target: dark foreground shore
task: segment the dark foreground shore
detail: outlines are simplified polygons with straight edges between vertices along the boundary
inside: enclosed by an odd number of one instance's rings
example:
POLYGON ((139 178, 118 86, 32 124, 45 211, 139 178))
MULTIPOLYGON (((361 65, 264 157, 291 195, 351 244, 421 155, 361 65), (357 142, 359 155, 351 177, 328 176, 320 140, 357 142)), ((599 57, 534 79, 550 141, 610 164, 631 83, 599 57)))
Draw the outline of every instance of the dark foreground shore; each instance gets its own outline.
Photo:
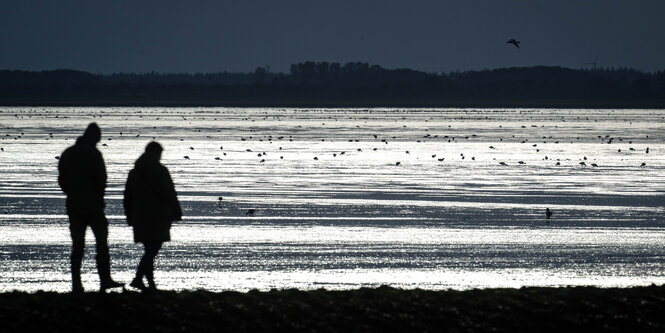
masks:
POLYGON ((439 291, 403 290, 386 287, 345 291, 309 291, 287 290, 265 292, 251 291, 247 293, 231 292, 216 293, 204 291, 180 292, 161 291, 153 295, 130 292, 104 294, 90 293, 76 295, 46 292, 29 293, 17 292, 0 294, 0 332, 74 332, 78 331, 99 332, 184 332, 253 332, 257 331, 280 332, 343 332, 352 331, 411 332, 485 332, 492 331, 515 332, 646 331, 665 332, 665 285, 622 289, 604 289, 591 287, 499 289, 460 291, 439 291))

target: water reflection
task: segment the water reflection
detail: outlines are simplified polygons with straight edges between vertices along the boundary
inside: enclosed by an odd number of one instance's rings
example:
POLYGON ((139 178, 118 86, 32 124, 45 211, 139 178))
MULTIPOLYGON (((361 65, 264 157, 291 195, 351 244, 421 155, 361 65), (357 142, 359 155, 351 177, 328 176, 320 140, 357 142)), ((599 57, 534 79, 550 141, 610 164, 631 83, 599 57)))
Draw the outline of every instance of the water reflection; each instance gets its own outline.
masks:
MULTIPOLYGON (((623 286, 665 282, 664 263, 655 259, 665 255, 662 243, 665 233, 662 229, 566 228, 463 228, 299 226, 191 224, 174 226, 174 239, 163 251, 163 257, 158 260, 161 270, 156 276, 169 289, 241 290, 297 287, 305 289, 326 288, 338 289, 389 284, 406 288, 425 288, 429 289, 499 287, 578 285, 623 286)), ((0 246, 3 268, 0 290, 35 290, 39 289, 65 291, 69 289, 69 276, 62 264, 68 260, 68 232, 65 223, 20 227, 0 226, 0 246)), ((110 230, 110 241, 115 275, 124 280, 131 279, 139 249, 131 243, 131 232, 126 226, 114 225, 110 230)), ((94 268, 89 263, 85 269, 84 279, 89 286, 96 283, 94 268)))
MULTIPOLYGON (((109 174, 107 210, 112 225, 109 237, 114 273, 128 282, 139 254, 123 219, 120 199, 126 176, 136 156, 153 136, 167 147, 163 160, 172 172, 187 218, 173 229, 174 242, 166 246, 157 277, 167 289, 328 288, 335 289, 384 284, 410 288, 516 287, 526 285, 584 285, 617 286, 663 283, 664 229, 660 196, 665 185, 665 122, 660 110, 436 109, 281 109, 202 108, 1 108, 0 118, 0 254, 0 290, 69 290, 68 273, 64 271, 70 248, 63 196, 56 185, 56 156, 75 139, 83 125, 95 119, 104 129, 106 146, 101 146, 109 174), (544 217, 545 206, 555 212, 549 224, 544 217), (257 211, 251 218, 243 215, 249 208, 257 211)), ((89 287, 97 284, 91 257, 84 260, 84 283, 89 287)))

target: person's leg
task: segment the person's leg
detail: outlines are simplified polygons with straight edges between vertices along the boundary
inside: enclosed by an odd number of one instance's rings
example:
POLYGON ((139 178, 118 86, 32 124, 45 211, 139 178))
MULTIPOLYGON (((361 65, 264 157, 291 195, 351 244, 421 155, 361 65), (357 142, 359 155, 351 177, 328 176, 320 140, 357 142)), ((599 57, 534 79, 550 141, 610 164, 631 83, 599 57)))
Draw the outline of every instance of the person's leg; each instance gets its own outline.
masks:
POLYGON ((72 292, 82 292, 84 291, 81 280, 81 271, 82 261, 84 253, 85 239, 86 225, 85 218, 81 216, 73 215, 69 216, 70 224, 70 232, 72 240, 72 252, 70 260, 72 279, 72 292))
POLYGON ((110 269, 110 258, 107 238, 108 236, 108 221, 102 212, 91 216, 90 225, 96 240, 96 259, 98 272, 100 280, 100 291, 104 291, 106 289, 118 287, 122 287, 123 284, 116 282, 111 278, 110 269))
POLYGON ((137 270, 135 277, 136 280, 143 280, 141 279, 145 276, 146 258, 145 250, 144 249, 144 253, 141 258, 138 265, 137 270))
POLYGON ((146 270, 148 258, 146 252, 146 246, 144 243, 144 253, 141 258, 138 265, 135 277, 129 285, 133 287, 144 291, 148 288, 143 284, 143 278, 146 274, 146 270))
POLYGON ((161 248, 163 242, 144 242, 145 249, 145 253, 144 257, 146 257, 145 269, 144 272, 148 282, 148 288, 156 290, 156 286, 154 280, 154 260, 156 256, 161 248))

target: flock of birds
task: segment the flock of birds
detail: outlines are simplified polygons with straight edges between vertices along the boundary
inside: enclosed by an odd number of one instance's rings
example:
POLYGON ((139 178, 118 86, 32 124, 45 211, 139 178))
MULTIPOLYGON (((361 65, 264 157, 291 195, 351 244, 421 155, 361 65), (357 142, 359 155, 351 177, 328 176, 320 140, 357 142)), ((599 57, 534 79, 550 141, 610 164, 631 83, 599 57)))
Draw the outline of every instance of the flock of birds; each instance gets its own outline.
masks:
MULTIPOLYGON (((474 135, 457 137, 445 135, 440 136, 436 135, 427 134, 417 141, 419 143, 429 139, 430 140, 442 139, 448 142, 461 142, 461 140, 468 140, 478 136, 474 135)), ((354 148, 347 151, 342 150, 328 153, 334 158, 341 157, 351 152, 362 153, 366 150, 362 148, 354 148)), ((257 152, 250 148, 246 148, 243 152, 255 154, 259 159, 258 163, 266 163, 266 157, 269 155, 265 151, 257 152)), ((250 136, 248 137, 240 137, 240 141, 247 142, 252 140, 265 141, 273 143, 274 138, 271 136, 266 136, 258 139, 250 136)), ((600 165, 589 161, 587 156, 582 156, 579 160, 579 165, 583 167, 589 166, 596 168, 600 165)), ((597 136, 600 142, 606 144, 611 144, 616 140, 623 141, 623 138, 616 138, 608 136, 597 136)), ((388 141, 398 139, 394 136, 389 139, 380 139, 378 134, 373 134, 374 142, 379 142, 386 145, 391 141, 388 141)), ((444 162, 446 158, 437 153, 430 153, 429 157, 440 162, 444 162)), ((476 161, 476 156, 469 156, 464 153, 459 153, 458 159, 476 161)), ((551 158, 547 155, 543 155, 542 160, 546 161, 555 160, 554 166, 561 166, 561 159, 555 159, 551 158)), ((636 148, 630 146, 627 151, 620 148, 616 151, 620 153, 638 152, 636 148)), ((541 149, 537 143, 531 144, 536 153, 541 153, 541 149)), ((509 166, 511 163, 504 161, 497 161, 498 165, 503 166, 509 166)), ((499 150, 495 145, 489 145, 488 150, 493 151, 499 150)), ((514 164, 521 165, 525 165, 528 163, 520 159, 514 164)), ((375 146, 368 150, 375 152, 383 150, 375 146)), ((349 139, 348 142, 353 143, 358 143, 362 140, 356 139, 349 139)), ((520 143, 525 144, 530 143, 528 139, 517 140, 520 143)), ((413 156, 410 150, 404 150, 404 155, 413 156)), ((311 157, 314 161, 320 161, 319 155, 311 157)), ((393 165, 398 166, 402 165, 402 161, 395 161, 393 165)), ((213 158, 218 161, 223 161, 223 157, 217 156, 213 158)), ((647 146, 643 153, 649 154, 650 148, 647 146)), ((277 140, 284 140, 287 136, 278 136, 277 140)), ((188 154, 182 157, 187 160, 192 159, 188 154)), ((288 141, 294 141, 294 136, 288 136, 288 141)), ((640 167, 647 167, 646 162, 641 162, 640 167)), ((285 155, 281 154, 278 159, 283 160, 285 155)), ((279 146, 278 151, 283 152, 283 147, 279 146)), ((189 150, 194 151, 194 147, 190 145, 189 150)), ((222 156, 227 156, 227 152, 222 152, 222 156)), ((223 151, 225 147, 221 146, 218 148, 223 151)), ((633 145, 632 139, 628 144, 633 145)), ((453 161, 454 157, 447 157, 453 161)), ((554 141, 555 145, 560 141, 554 141)), ((578 141, 582 137, 577 137, 578 141)), ((548 139, 546 136, 542 139, 548 139)), ((542 143, 548 143, 546 140, 542 143)))
MULTIPOLYGON (((456 137, 447 135, 432 135, 427 133, 416 141, 419 143, 427 141, 437 140, 441 140, 454 143, 462 141, 477 138, 476 134, 456 137)), ((287 136, 285 135, 277 136, 267 135, 262 137, 256 138, 252 136, 244 136, 239 138, 240 141, 247 142, 254 140, 259 141, 266 141, 270 143, 283 140, 292 142, 297 139, 291 135, 287 136)), ((372 134, 373 140, 371 139, 363 142, 373 142, 388 145, 390 141, 399 139, 394 136, 385 138, 380 138, 380 134, 372 134)), ((620 137, 616 138, 609 135, 602 136, 598 135, 597 140, 604 144, 611 144, 616 141, 623 143, 624 139, 620 137)), ((264 151, 256 152, 250 148, 246 148, 244 152, 256 154, 259 159, 258 163, 267 163, 266 159, 268 154, 264 151)), ((599 163, 589 162, 587 156, 582 156, 578 164, 583 167, 591 166, 595 168, 599 167, 599 163)), ((21 140, 25 135, 24 131, 19 134, 5 134, 0 140, 21 140)), ((440 162, 444 162, 447 159, 434 151, 430 156, 440 162)), ((617 153, 628 153, 637 152, 636 148, 629 146, 627 151, 621 148, 617 149, 617 153)), ((342 157, 348 153, 344 150, 330 153, 333 158, 342 157)), ((224 150, 223 146, 218 147, 222 152, 223 157, 219 156, 214 157, 215 160, 222 161, 227 154, 224 150)), ((541 153, 541 149, 536 142, 531 145, 536 153, 541 153)), ((464 153, 459 153, 459 160, 465 160, 469 156, 464 153)), ((498 161, 499 166, 510 166, 509 162, 503 161, 498 161)), ((524 144, 530 143, 528 139, 517 139, 517 142, 524 144)), ((347 139, 351 143, 360 143, 361 139, 347 139)), ((527 165, 525 161, 521 160, 513 163, 519 165, 527 165)), ((370 151, 376 152, 383 149, 373 146, 370 151)), ((545 154, 541 160, 555 160, 545 154)), ((557 159, 553 166, 561 166, 561 160, 557 159)), ((361 146, 360 148, 355 148, 355 152, 360 153, 364 152, 361 146)), ((393 165, 398 166, 402 165, 402 161, 395 161, 393 165)), ((649 154, 651 149, 647 146, 643 153, 649 154)), ((489 150, 498 150, 494 145, 489 145, 489 150)), ((103 142, 100 147, 108 148, 109 144, 103 142)), ((53 133, 48 133, 47 140, 53 138, 53 133)), ((640 167, 647 167, 647 162, 641 162, 640 167)), ((186 160, 192 159, 188 154, 182 157, 186 160)), ((476 156, 470 156, 470 161, 476 161, 476 156)), ((319 161, 319 156, 314 156, 312 160, 319 161)), ((542 140, 548 140, 553 138, 543 136, 542 140)), ((195 150, 194 146, 189 146, 190 152, 195 150)), ((404 155, 411 155, 410 151, 406 150, 404 155)), ((284 160, 284 155, 280 154, 279 159, 284 160)), ((4 147, 0 147, 0 152, 5 152, 4 147)), ((556 140, 550 142, 556 144, 560 142, 556 140)), ((632 140, 629 140, 627 144, 632 145, 632 140)), ((119 136, 123 137, 123 132, 119 132, 119 136)), ((140 133, 131 136, 140 137, 140 133)), ((283 151, 283 147, 279 146, 279 151, 283 151)), ((213 140, 212 136, 206 138, 213 140)), ((582 137, 576 137, 578 141, 582 137)), ((532 127, 539 127, 533 124, 532 127)), ((106 138, 110 141, 113 138, 106 138)), ((503 143, 504 139, 499 139, 503 143)), ((543 143, 548 143, 548 141, 543 141, 543 143)), ((59 155, 54 158, 59 159, 59 155)), ((527 128, 525 125, 520 127, 527 128)), ((451 160, 455 157, 448 158, 451 160)))
MULTIPOLYGON (((341 150, 329 153, 332 158, 339 158, 350 155, 386 151, 394 156, 398 151, 394 148, 388 148, 384 146, 394 142, 401 142, 414 140, 418 143, 432 141, 455 143, 478 139, 476 135, 431 135, 426 129, 424 135, 407 137, 383 136, 379 134, 369 134, 365 137, 343 140, 352 143, 363 143, 359 146, 352 148, 346 145, 346 150, 341 150)), ((213 158, 217 161, 222 161, 227 158, 227 154, 248 153, 255 154, 258 159, 258 163, 268 163, 268 155, 267 151, 255 151, 251 145, 252 141, 261 142, 302 141, 308 144, 316 140, 311 137, 302 137, 290 135, 273 136, 267 135, 256 137, 249 135, 235 138, 251 146, 239 150, 237 144, 233 144, 234 148, 224 150, 224 146, 219 146, 220 155, 213 158)), ((556 144, 560 142, 550 137, 542 137, 543 142, 534 143, 528 139, 513 137, 512 141, 502 139, 488 146, 489 151, 477 151, 485 157, 495 152, 507 149, 504 143, 519 143, 531 146, 531 153, 542 154, 541 160, 555 162, 553 166, 562 166, 562 160, 552 158, 544 154, 546 143, 556 144)), ((453 155, 441 156, 440 152, 434 152, 426 153, 420 150, 419 155, 404 149, 403 154, 411 159, 431 159, 439 162, 459 160, 477 161, 476 156, 459 151, 453 155)), ((639 149, 633 146, 632 140, 625 140, 620 137, 604 136, 597 136, 597 140, 602 144, 613 144, 622 143, 622 147, 615 150, 619 154, 630 154, 642 152, 648 155, 651 151, 649 147, 639 149), (628 148, 624 144, 628 142, 628 148)), ((6 128, 10 133, 0 136, 0 140, 13 141, 21 140, 27 137, 33 138, 37 135, 33 132, 28 136, 22 131, 18 135, 16 129, 6 128)), ((586 156, 580 156, 578 164, 583 167, 599 168, 600 166, 597 162, 589 160, 586 156)), ((188 147, 190 153, 182 157, 186 160, 202 157, 193 155, 198 149, 195 144, 188 147)), ((496 161, 500 166, 519 165, 527 165, 526 161, 520 160, 515 162, 509 161, 496 161)), ((110 148, 113 137, 109 136, 100 145, 102 149, 110 148)), ((119 136, 138 138, 144 136, 151 136, 138 133, 130 134, 119 132, 119 136)), ((284 160, 284 150, 281 146, 270 154, 277 153, 280 160, 284 160)), ((255 216, 257 210, 249 209, 245 212, 245 216, 255 216)), ((324 155, 310 156, 315 162, 323 159, 324 155)), ((545 213, 547 219, 551 219, 552 211, 548 208, 545 213)), ((403 165, 404 160, 398 160, 393 162, 395 166, 403 165)), ((54 133, 47 133, 46 140, 54 139, 54 133)), ((519 48, 519 41, 512 40, 508 42, 519 48)), ((578 137, 575 139, 588 141, 590 137, 578 137)), ((0 146, 0 153, 7 153, 5 147, 0 146)), ((647 162, 641 162, 640 167, 647 167, 647 162)), ((331 140, 330 135, 320 141, 331 140)), ((219 196, 219 202, 220 208, 223 198, 219 196)), ((216 140, 211 136, 206 137, 211 140, 216 140)), ((524 148, 523 153, 529 154, 524 148)), ((534 125, 530 127, 544 127, 534 125)), ((520 128, 527 129, 526 125, 520 128)), ((204 154, 209 156, 209 152, 204 154)), ((228 142, 228 138, 224 141, 228 142)), ((335 139, 339 142, 339 138, 335 139)))

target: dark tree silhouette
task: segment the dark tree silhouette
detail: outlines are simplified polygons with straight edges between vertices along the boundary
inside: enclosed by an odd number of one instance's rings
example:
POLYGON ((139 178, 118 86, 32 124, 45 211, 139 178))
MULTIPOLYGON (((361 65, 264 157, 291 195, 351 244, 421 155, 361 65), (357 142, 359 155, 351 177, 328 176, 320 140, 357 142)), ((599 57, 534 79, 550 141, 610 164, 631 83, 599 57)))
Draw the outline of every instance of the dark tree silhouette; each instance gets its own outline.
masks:
POLYGON ((665 72, 647 73, 625 68, 596 68, 584 70, 544 66, 505 68, 490 70, 441 73, 429 73, 407 69, 388 69, 362 62, 339 63, 307 61, 291 65, 289 73, 272 73, 262 66, 249 73, 231 73, 161 74, 157 73, 97 75, 83 72, 65 70, 38 72, 12 71, 0 71, 0 103, 7 105, 101 105, 214 105, 317 106, 321 105, 342 106, 536 106, 617 107, 665 107, 665 72))

